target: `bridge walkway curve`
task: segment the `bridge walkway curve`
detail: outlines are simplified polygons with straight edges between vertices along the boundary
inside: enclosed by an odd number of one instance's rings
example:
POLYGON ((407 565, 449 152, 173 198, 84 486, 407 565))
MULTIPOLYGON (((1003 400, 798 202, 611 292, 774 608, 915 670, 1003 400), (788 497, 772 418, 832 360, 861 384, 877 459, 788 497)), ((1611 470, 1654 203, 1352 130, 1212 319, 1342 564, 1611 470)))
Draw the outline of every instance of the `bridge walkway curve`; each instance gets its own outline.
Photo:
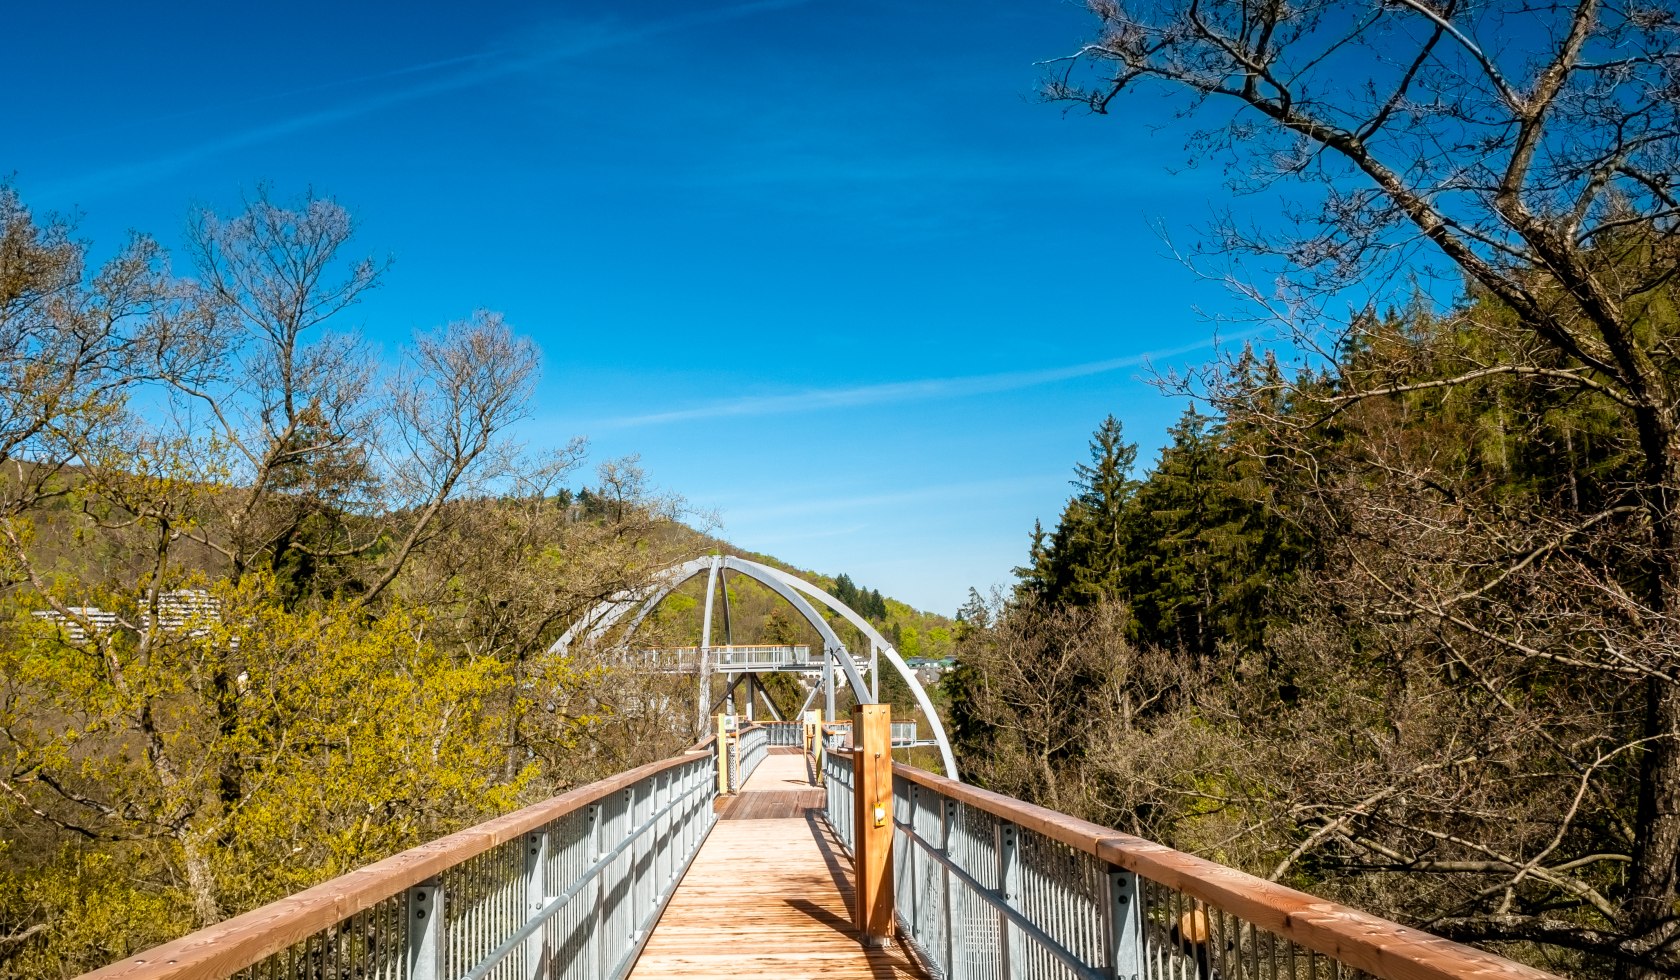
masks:
POLYGON ((883 980, 928 976, 901 946, 867 950, 859 944, 852 914, 853 889, 850 861, 822 816, 825 791, 812 785, 808 759, 796 748, 773 748, 734 798, 720 802, 719 820, 665 910, 630 976, 634 980, 672 977, 729 980, 757 977, 883 980))

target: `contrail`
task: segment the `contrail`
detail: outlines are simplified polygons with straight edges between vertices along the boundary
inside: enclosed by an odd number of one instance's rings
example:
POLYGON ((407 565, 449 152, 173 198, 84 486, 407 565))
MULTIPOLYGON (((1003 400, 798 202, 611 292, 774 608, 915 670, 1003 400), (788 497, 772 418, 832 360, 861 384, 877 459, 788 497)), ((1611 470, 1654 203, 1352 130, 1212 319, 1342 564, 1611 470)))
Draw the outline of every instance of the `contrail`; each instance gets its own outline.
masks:
POLYGON ((1127 356, 1039 370, 937 378, 846 387, 818 389, 781 395, 749 396, 661 412, 597 420, 585 428, 629 428, 719 418, 798 413, 901 402, 952 399, 1028 388, 1140 366, 1158 358, 1171 357, 1214 346, 1222 339, 1238 339, 1259 332, 1258 328, 1232 335, 1208 337, 1186 345, 1127 356))

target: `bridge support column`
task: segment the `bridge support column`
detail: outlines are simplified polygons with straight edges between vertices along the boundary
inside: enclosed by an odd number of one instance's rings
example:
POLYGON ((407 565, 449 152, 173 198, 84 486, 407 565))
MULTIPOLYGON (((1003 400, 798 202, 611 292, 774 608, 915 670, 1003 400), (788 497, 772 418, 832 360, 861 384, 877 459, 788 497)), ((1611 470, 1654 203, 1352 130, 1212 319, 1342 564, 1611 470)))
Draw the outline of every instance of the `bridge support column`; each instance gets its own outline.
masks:
POLYGON ((834 661, 832 651, 825 651, 822 684, 825 700, 824 720, 830 722, 835 721, 835 694, 834 661))
POLYGON ((854 754, 854 859, 856 894, 855 922, 861 943, 868 948, 889 946, 895 930, 892 850, 894 838, 890 706, 883 704, 862 704, 854 708, 852 718, 854 754))

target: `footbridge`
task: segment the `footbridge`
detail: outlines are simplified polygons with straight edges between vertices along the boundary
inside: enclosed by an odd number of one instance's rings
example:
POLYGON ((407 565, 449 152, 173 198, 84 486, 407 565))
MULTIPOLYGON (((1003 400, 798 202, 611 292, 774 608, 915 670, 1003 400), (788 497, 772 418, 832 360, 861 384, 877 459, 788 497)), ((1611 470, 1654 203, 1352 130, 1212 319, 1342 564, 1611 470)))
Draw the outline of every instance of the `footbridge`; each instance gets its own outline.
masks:
POLYGON ((773 720, 783 720, 759 679, 767 672, 789 672, 814 679, 800 715, 821 696, 824 720, 836 721, 837 692, 846 687, 856 703, 878 703, 882 671, 894 670, 908 687, 932 736, 919 742, 909 722, 901 723, 897 744, 926 744, 938 748, 944 772, 954 776, 958 770, 950 743, 926 690, 892 643, 863 616, 810 581, 775 567, 733 555, 713 555, 686 561, 655 574, 644 586, 619 593, 593 606, 558 638, 549 652, 557 654, 605 650, 615 660, 639 669, 665 673, 694 673, 698 679, 697 722, 700 731, 721 707, 734 715, 737 691, 742 694, 746 719, 753 720, 755 704, 762 703, 773 720), (748 577, 780 596, 822 639, 820 654, 803 645, 734 645, 726 576, 731 573, 748 577), (637 648, 635 633, 658 606, 684 584, 703 575, 705 579, 699 644, 670 650, 637 648), (866 649, 852 650, 843 640, 830 616, 853 629, 866 649), (725 644, 713 645, 715 613, 721 611, 725 644), (718 677, 725 680, 721 692, 716 691, 718 677))
POLYGON ((590 650, 636 662, 635 628, 685 580, 707 575, 701 642, 646 668, 698 674, 699 723, 710 734, 684 751, 446 836, 86 975, 91 980, 614 980, 622 978, 925 978, 941 980, 1338 980, 1343 978, 1535 980, 1550 975, 1179 851, 961 782, 946 736, 927 694, 893 647, 866 620, 809 582, 761 563, 715 555, 675 566, 647 585, 601 602, 555 641, 557 654, 590 650), (750 575, 786 599, 823 637, 822 651, 711 645, 714 594, 724 572, 750 575), (744 685, 770 670, 793 670, 814 680, 799 718, 759 720, 716 710, 744 685), (914 742, 878 700, 880 670, 901 672, 940 751, 942 775, 894 759, 894 746, 914 742), (818 606, 854 627, 868 649, 850 650, 818 606), (836 717, 836 692, 844 687, 855 703, 847 718, 836 717))
POLYGON ((419 847, 87 975, 89 980, 368 980, 604 980, 608 978, 859 978, 1291 980, 1491 978, 1529 980, 1550 975, 1131 836, 892 761, 880 713, 865 705, 854 711, 855 746, 839 731, 812 738, 819 724, 771 723, 753 726, 419 847))

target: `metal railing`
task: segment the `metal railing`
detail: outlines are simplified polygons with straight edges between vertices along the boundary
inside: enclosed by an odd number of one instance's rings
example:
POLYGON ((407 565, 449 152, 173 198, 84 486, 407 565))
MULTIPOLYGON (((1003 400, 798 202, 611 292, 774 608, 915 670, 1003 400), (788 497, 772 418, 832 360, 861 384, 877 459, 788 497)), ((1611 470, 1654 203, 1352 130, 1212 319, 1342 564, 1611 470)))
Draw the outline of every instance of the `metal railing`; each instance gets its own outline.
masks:
MULTIPOLYGON (((918 723, 914 721, 894 721, 890 723, 890 743, 895 747, 906 747, 918 744, 918 723)), ((851 745, 851 724, 848 720, 825 723, 824 728, 829 737, 829 746, 836 751, 847 751, 851 745)))
POLYGON ((797 721, 790 722, 780 721, 759 722, 767 731, 769 740, 768 744, 773 747, 802 747, 804 738, 804 723, 797 721))
MULTIPOLYGON (((813 655, 808 645, 735 645, 706 648, 706 664, 711 669, 726 673, 749 671, 800 670, 819 671, 822 666, 822 654, 813 655)), ((701 647, 679 647, 664 649, 646 649, 630 652, 626 658, 644 669, 667 672, 693 672, 699 669, 701 661, 701 647)))
POLYGON ((680 757, 653 763, 426 844, 89 974, 85 980, 172 980, 229 976, 257 980, 528 980, 532 978, 616 978, 626 975, 666 903, 715 821, 715 745, 704 743, 680 757))
MULTIPOLYGON (((894 766, 894 890, 900 930, 935 975, 951 980, 1140 978, 1146 980, 1349 980, 1360 977, 1443 980, 1464 977, 1534 980, 1551 975, 1138 838, 906 766, 894 766)), ((853 849, 853 758, 833 751, 825 757, 826 817, 840 840, 853 849)))
POLYGON ((770 734, 764 726, 756 725, 740 729, 728 738, 729 792, 739 793, 768 752, 770 734))
POLYGON ((855 841, 853 833, 854 811, 854 763, 849 749, 840 749, 831 744, 822 757, 822 780, 826 793, 825 818, 837 837, 848 850, 855 850, 855 841))

